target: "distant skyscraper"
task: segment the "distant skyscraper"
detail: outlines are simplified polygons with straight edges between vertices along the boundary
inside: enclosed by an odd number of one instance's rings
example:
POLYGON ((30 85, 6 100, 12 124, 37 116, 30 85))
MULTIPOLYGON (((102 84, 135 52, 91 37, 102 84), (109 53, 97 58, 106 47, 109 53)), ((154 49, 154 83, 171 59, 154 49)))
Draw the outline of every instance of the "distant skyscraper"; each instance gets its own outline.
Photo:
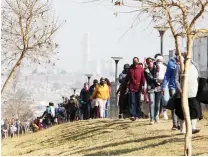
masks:
POLYGON ((83 39, 81 47, 82 45, 82 60, 81 65, 82 65, 80 70, 83 71, 87 72, 89 71, 89 67, 88 63, 90 59, 91 49, 90 34, 91 33, 85 33, 83 39))

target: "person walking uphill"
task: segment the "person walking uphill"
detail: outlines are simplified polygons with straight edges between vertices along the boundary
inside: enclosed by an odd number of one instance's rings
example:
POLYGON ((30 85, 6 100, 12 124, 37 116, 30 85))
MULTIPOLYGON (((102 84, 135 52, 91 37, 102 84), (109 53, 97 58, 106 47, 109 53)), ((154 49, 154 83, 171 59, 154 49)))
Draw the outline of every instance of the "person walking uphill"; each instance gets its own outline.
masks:
MULTIPOLYGON (((196 128, 197 119, 202 119, 202 113, 200 104, 196 99, 197 92, 198 88, 198 78, 199 74, 197 69, 193 62, 192 61, 188 70, 188 88, 187 92, 188 98, 188 102, 190 115, 192 126, 192 133, 198 133, 200 130, 196 128)), ((178 117, 179 117, 180 121, 180 127, 181 133, 186 133, 186 130, 184 116, 182 109, 181 98, 181 93, 183 92, 181 86, 181 81, 180 83, 181 77, 180 66, 178 65, 175 72, 175 80, 177 92, 179 93, 178 96, 179 98, 176 99, 176 110, 175 112, 178 117)))
POLYGON ((103 118, 104 118, 105 107, 107 100, 109 97, 109 88, 107 84, 105 84, 105 80, 106 79, 102 78, 101 77, 100 82, 96 87, 91 97, 90 98, 91 100, 96 99, 94 100, 95 102, 95 106, 98 107, 99 107, 100 113, 100 117, 103 118))
POLYGON ((143 89, 145 81, 144 74, 144 70, 139 64, 139 59, 138 57, 134 57, 133 59, 133 63, 130 67, 128 71, 127 80, 128 78, 128 86, 130 94, 129 93, 130 109, 131 118, 129 118, 133 121, 137 119, 135 118, 142 118, 143 116, 143 114, 141 110, 141 100, 140 102, 141 97, 141 93, 143 89))
POLYGON ((128 106, 128 95, 126 94, 127 86, 127 75, 129 67, 130 67, 129 64, 125 64, 124 67, 124 68, 122 72, 119 76, 119 81, 120 85, 118 90, 117 91, 117 95, 119 92, 119 119, 122 119, 123 117, 124 111, 127 110, 128 106))
MULTIPOLYGON (((98 109, 95 105, 94 107, 94 101, 91 100, 90 102, 91 108, 90 118, 94 118, 98 116, 97 113, 98 109)), ((93 85, 90 86, 89 91, 91 97, 98 83, 98 80, 96 79, 93 80, 93 85)))
POLYGON ((158 122, 159 120, 160 103, 161 97, 161 91, 158 90, 159 86, 160 88, 159 82, 155 77, 155 75, 154 75, 156 72, 157 71, 152 58, 148 58, 147 57, 146 62, 148 66, 145 70, 145 76, 147 84, 148 100, 145 101, 148 103, 149 103, 150 117, 150 124, 154 124, 154 122, 158 122))
MULTIPOLYGON (((170 59, 170 61, 168 63, 167 69, 165 75, 162 85, 162 93, 164 93, 167 83, 168 83, 169 93, 170 97, 174 97, 173 96, 176 92, 175 75, 176 68, 179 63, 179 59, 177 54, 176 53, 176 57, 170 59)), ((180 122, 176 114, 175 113, 175 109, 171 111, 173 124, 172 130, 175 130, 180 129, 180 122)))
POLYGON ((80 95, 80 100, 82 105, 83 113, 83 120, 86 120, 90 118, 90 107, 91 109, 90 102, 90 96, 89 87, 88 83, 85 83, 84 86, 85 87, 81 90, 80 95))

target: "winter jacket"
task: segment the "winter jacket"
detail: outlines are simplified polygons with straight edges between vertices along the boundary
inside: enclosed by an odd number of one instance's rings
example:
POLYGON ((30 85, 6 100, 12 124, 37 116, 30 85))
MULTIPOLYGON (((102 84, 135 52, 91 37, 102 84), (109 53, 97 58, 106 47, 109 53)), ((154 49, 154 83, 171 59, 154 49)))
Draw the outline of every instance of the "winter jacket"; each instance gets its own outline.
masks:
POLYGON ((108 85, 105 84, 103 85, 98 84, 95 89, 91 97, 91 99, 94 99, 99 98, 103 100, 107 100, 109 97, 109 89, 108 85))
POLYGON ((138 65, 135 66, 131 65, 128 71, 128 73, 127 77, 129 82, 128 81, 128 86, 130 90, 130 91, 135 92, 141 91, 142 87, 143 85, 144 87, 145 80, 144 73, 144 69, 138 65))
POLYGON ((169 62, 168 63, 167 69, 166 71, 162 85, 162 89, 166 89, 165 88, 168 82, 168 84, 169 89, 176 89, 175 78, 175 72, 177 65, 175 58, 171 58, 169 62))
POLYGON ((96 84, 95 86, 94 84, 90 86, 89 91, 90 95, 92 95, 96 87, 96 84))
POLYGON ((127 73, 124 72, 124 69, 121 74, 119 76, 119 83, 122 84, 126 82, 126 79, 127 73))
POLYGON ((154 77, 154 72, 155 70, 154 67, 151 71, 147 68, 145 68, 144 75, 146 80, 146 84, 147 92, 154 92, 156 84, 154 77))
POLYGON ((82 101, 87 102, 90 100, 90 94, 89 90, 85 90, 84 87, 81 91, 80 96, 82 101))
MULTIPOLYGON (((187 89, 188 94, 188 98, 192 98, 196 97, 198 89, 198 80, 199 74, 197 69, 195 65, 193 64, 195 63, 191 63, 190 66, 189 70, 187 76, 188 74, 188 91, 187 89)), ((176 88, 178 92, 181 91, 181 87, 180 80, 181 80, 180 75, 180 65, 177 65, 175 73, 175 80, 176 88)))

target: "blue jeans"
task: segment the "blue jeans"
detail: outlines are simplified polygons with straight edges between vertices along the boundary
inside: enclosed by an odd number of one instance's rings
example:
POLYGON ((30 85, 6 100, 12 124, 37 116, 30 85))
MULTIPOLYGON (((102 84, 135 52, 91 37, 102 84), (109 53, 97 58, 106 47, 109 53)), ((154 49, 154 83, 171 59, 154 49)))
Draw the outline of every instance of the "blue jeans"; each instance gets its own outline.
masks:
POLYGON ((149 93, 148 93, 150 104, 149 103, 150 115, 150 120, 152 121, 157 119, 158 118, 159 118, 160 105, 161 101, 160 101, 162 96, 161 92, 151 92, 149 93))
MULTIPOLYGON (((180 123, 179 119, 175 113, 175 109, 171 111, 173 123, 173 125, 177 125, 175 126, 180 125, 180 123)), ((169 91, 170 99, 176 92, 176 90, 174 89, 169 89, 169 91)))
POLYGON ((135 117, 136 119, 136 117, 141 118, 143 117, 143 114, 141 110, 141 100, 140 102, 141 98, 141 93, 139 92, 134 92, 130 91, 129 97, 130 105, 130 110, 131 116, 135 117))

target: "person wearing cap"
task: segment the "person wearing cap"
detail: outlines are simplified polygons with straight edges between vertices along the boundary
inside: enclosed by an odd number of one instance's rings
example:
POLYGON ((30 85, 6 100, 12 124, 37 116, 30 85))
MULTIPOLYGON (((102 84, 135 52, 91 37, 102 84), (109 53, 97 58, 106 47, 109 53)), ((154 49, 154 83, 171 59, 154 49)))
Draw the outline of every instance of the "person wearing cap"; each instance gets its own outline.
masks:
POLYGON ((128 95, 126 94, 127 86, 127 79, 126 79, 129 67, 130 67, 129 64, 125 64, 124 67, 124 68, 122 72, 119 76, 119 81, 120 85, 119 88, 116 93, 117 95, 119 92, 119 104, 118 102, 119 106, 119 119, 123 118, 124 110, 128 108, 128 95))
MULTIPOLYGON (((94 105, 96 108, 96 110, 99 106, 99 110, 100 118, 104 118, 105 107, 107 100, 109 97, 109 88, 107 84, 106 85, 105 80, 106 79, 102 78, 101 77, 100 82, 96 87, 91 97, 89 98, 92 100, 94 100, 95 98, 94 105)), ((99 117, 98 112, 95 113, 97 113, 96 117, 98 118, 99 117)))
POLYGON ((138 57, 134 57, 133 59, 133 63, 130 67, 128 71, 127 77, 128 83, 129 94, 130 104, 130 108, 131 118, 129 118, 133 121, 137 119, 135 118, 143 118, 144 115, 142 111, 141 110, 141 102, 140 97, 142 92, 144 88, 145 80, 144 74, 144 70, 139 64, 139 59, 138 57))
POLYGON ((160 112, 158 113, 163 113, 164 119, 168 121, 167 110, 162 107, 162 103, 165 102, 161 100, 164 98, 164 100, 168 101, 169 97, 168 93, 167 95, 167 91, 165 88, 163 94, 162 92, 162 84, 165 74, 167 68, 165 64, 163 63, 163 59, 164 60, 162 55, 160 54, 156 54, 155 57, 155 70, 156 70, 154 75, 156 83, 156 87, 155 89, 157 93, 158 91, 158 97, 160 97, 160 112))

